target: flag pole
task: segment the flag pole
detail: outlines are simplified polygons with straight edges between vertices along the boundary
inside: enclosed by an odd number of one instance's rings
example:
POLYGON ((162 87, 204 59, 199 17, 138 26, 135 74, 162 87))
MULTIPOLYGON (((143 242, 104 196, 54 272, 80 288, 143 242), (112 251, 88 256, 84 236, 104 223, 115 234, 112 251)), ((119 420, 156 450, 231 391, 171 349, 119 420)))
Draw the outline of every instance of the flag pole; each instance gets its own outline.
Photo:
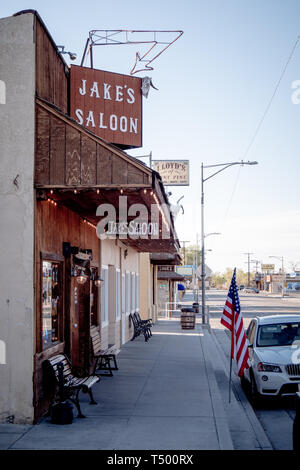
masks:
POLYGON ((231 401, 232 373, 232 360, 237 359, 238 376, 242 377, 244 373, 244 370, 250 367, 249 353, 247 345, 247 337, 244 329, 242 316, 241 315, 241 311, 237 286, 236 281, 236 267, 233 273, 233 275, 221 320, 221 324, 231 331, 231 344, 230 363, 229 386, 229 404, 231 401), (236 317, 239 325, 237 330, 236 329, 236 317))
POLYGON ((231 401, 231 382, 232 366, 232 358, 230 358, 230 369, 229 384, 229 404, 231 401))
MULTIPOLYGON (((229 385, 229 403, 231 403, 231 394, 232 374, 232 361, 234 353, 234 339, 235 319, 235 308, 234 295, 232 300, 233 308, 233 315, 231 329, 231 343, 230 362, 230 366, 229 385)), ((233 274, 233 277, 236 271, 236 269, 235 267, 233 274)))
POLYGON ((231 342, 230 361, 230 366, 229 385, 229 403, 231 403, 231 391, 232 373, 232 362, 233 356, 234 338, 234 330, 235 320, 235 316, 234 307, 233 309, 233 319, 231 335, 231 342))

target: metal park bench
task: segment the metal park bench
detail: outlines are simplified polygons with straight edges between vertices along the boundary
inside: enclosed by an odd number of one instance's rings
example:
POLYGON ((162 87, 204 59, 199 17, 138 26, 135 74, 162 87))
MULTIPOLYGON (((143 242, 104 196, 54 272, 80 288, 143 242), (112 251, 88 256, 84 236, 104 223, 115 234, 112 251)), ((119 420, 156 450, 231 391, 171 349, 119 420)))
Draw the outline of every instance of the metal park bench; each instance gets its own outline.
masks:
POLYGON ((142 333, 144 335, 145 341, 146 342, 149 340, 150 336, 150 329, 149 325, 139 323, 135 314, 130 314, 129 317, 134 329, 133 337, 131 338, 131 342, 132 341, 142 333))
POLYGON ((49 373, 54 382, 55 387, 54 396, 51 404, 52 406, 58 386, 61 386, 59 379, 60 369, 62 370, 63 376, 63 394, 66 399, 70 399, 76 406, 78 413, 78 418, 82 418, 86 417, 82 414, 79 402, 79 392, 88 393, 90 397, 90 404, 97 404, 93 397, 92 390, 93 385, 100 381, 99 377, 92 375, 88 375, 80 369, 73 368, 71 363, 65 354, 61 353, 51 357, 45 361, 44 366, 45 373, 49 373))
POLYGON ((144 327, 142 326, 146 327, 149 335, 150 338, 152 335, 151 329, 153 325, 152 320, 152 318, 143 320, 141 318, 139 312, 135 312, 134 315, 135 316, 139 326, 144 327))
POLYGON ((105 376, 113 376, 113 370, 118 370, 116 359, 117 354, 121 351, 114 345, 110 345, 107 349, 101 349, 101 339, 99 329, 97 326, 93 326, 90 328, 90 332, 94 365, 93 373, 96 375, 105 376), (97 370, 103 371, 103 373, 96 373, 97 370))

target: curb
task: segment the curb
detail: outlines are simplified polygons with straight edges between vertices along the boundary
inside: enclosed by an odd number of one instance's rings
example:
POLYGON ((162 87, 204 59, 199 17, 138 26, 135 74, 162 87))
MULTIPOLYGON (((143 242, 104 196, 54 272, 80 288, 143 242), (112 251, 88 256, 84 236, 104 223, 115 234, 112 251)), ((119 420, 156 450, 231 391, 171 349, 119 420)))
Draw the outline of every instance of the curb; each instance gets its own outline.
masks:
MULTIPOLYGON (((235 395, 237 401, 239 402, 242 410, 245 414, 252 428, 258 442, 262 450, 273 450, 273 447, 268 438, 252 407, 240 385, 239 379, 235 371, 236 367, 234 363, 233 364, 232 384, 233 398, 235 395)), ((228 360, 227 362, 221 347, 215 334, 213 330, 211 330, 211 337, 214 342, 220 362, 222 363, 225 373, 229 381, 228 360)))
POLYGON ((228 425, 226 413, 223 404, 222 399, 218 385, 215 377, 214 370, 213 366, 210 359, 210 355, 208 353, 209 347, 207 343, 207 333, 203 332, 202 326, 199 325, 199 330, 204 335, 200 337, 202 350, 206 368, 207 378, 211 396, 213 410, 214 416, 218 437, 220 448, 220 450, 234 450, 234 448, 230 432, 228 425))

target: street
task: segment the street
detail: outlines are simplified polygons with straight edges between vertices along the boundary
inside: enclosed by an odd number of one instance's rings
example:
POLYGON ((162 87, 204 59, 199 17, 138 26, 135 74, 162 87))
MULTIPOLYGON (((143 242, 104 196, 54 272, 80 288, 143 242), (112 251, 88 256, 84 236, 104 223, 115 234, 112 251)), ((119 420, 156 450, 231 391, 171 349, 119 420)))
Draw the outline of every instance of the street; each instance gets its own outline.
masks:
MULTIPOLYGON (((264 400, 260 407, 254 410, 274 449, 279 450, 292 450, 292 428, 295 415, 295 398, 288 398, 274 399, 270 398, 264 400)), ((293 314, 300 313, 300 298, 285 297, 283 300, 280 296, 273 296, 262 293, 258 294, 239 294, 242 316, 243 314, 245 330, 247 328, 251 320, 255 316, 261 316, 275 314, 293 314)), ((207 301, 210 311, 210 322, 212 330, 220 345, 224 354, 227 357, 229 365, 230 343, 230 337, 225 328, 221 325, 220 320, 228 291, 210 290, 207 293, 207 301), (224 329, 226 333, 224 336, 224 329)), ((235 386, 240 388, 238 393, 243 393, 241 386, 236 381, 235 386)))

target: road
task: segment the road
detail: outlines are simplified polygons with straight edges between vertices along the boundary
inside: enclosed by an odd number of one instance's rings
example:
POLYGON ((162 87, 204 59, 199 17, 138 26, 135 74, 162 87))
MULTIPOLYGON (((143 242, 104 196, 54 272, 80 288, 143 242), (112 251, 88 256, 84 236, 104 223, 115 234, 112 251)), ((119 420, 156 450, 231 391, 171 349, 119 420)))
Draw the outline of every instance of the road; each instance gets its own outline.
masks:
MULTIPOLYGON (((295 398, 288 398, 274 399, 265 400, 261 406, 254 410, 266 433, 274 449, 279 450, 292 450, 292 428, 295 415, 295 398)), ((287 314, 300 313, 300 298, 285 297, 283 300, 280 296, 276 297, 261 293, 257 294, 240 294, 241 312, 243 316, 245 329, 247 327, 254 316, 261 316, 273 314, 287 314)), ((230 339, 229 334, 224 335, 225 328, 221 325, 220 321, 225 301, 227 295, 227 291, 208 290, 207 293, 207 301, 210 311, 210 323, 214 333, 224 353, 229 359, 230 345, 230 339)))

